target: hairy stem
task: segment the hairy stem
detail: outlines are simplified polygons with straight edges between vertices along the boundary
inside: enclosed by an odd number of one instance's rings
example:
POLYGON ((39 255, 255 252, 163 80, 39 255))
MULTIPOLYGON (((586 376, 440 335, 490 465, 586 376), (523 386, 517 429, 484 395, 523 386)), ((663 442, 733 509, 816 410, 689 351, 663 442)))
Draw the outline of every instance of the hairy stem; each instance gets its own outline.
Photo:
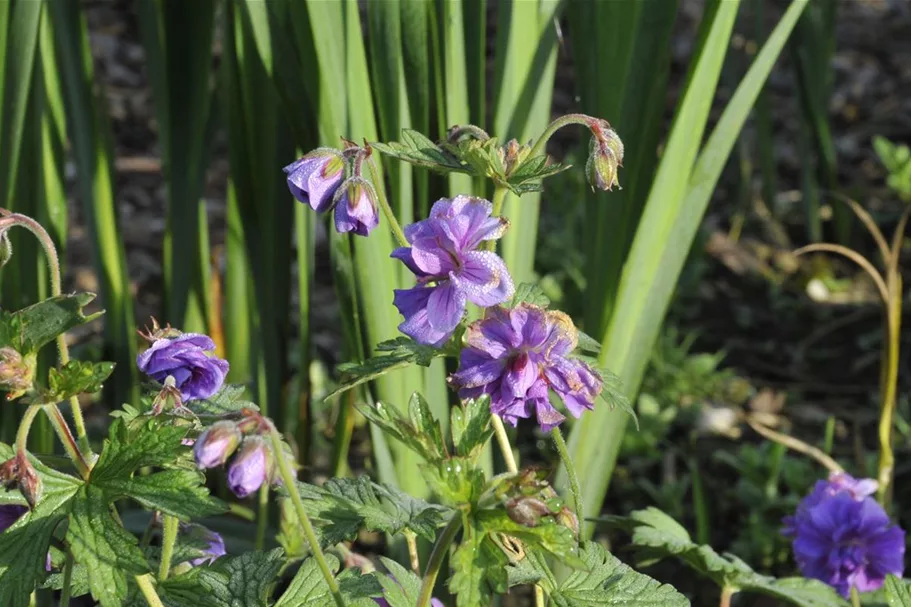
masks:
MULTIPOLYGON (((30 231, 40 243, 45 253, 50 272, 51 294, 55 297, 62 296, 62 283, 59 258, 52 239, 45 229, 35 220, 27 216, 15 213, 10 213, 4 210, 2 219, 0 219, 0 233, 14 225, 20 226, 30 231)), ((83 415, 77 397, 73 396, 70 401, 80 449, 86 453, 90 453, 91 451, 86 432, 83 415)), ((70 359, 64 333, 57 337, 57 342, 60 364, 66 364, 70 359)))
POLYGON ((545 153, 546 145, 555 132, 562 128, 571 124, 577 124, 592 128, 592 124, 597 120, 584 114, 569 114, 554 120, 545 130, 536 142, 528 157, 533 158, 541 155, 545 153))
POLYGON ((59 603, 59 607, 69 607, 72 589, 71 588, 72 578, 74 563, 74 557, 68 548, 65 552, 66 556, 63 571, 63 581, 60 600, 59 603))
POLYGON ((722 590, 719 605, 719 607, 730 607, 732 597, 736 593, 736 589, 726 586, 722 590))
POLYGON ((576 470, 567 448, 563 435, 559 428, 555 426, 551 433, 553 439, 559 455, 566 470, 570 485, 570 489, 573 497, 575 513, 580 524, 584 524, 584 504, 576 470))
POLYGON ((329 588, 338 607, 345 607, 345 603, 340 592, 338 584, 326 561, 325 557, 321 549, 312 524, 307 514, 302 500, 296 486, 296 479, 288 463, 282 444, 281 438, 273 423, 269 422, 271 442, 281 478, 293 504, 298 518, 313 555, 329 588))
POLYGON ((163 603, 158 595, 152 582, 152 578, 150 574, 143 574, 134 578, 149 607, 164 607, 163 603))
POLYGON ((163 520, 162 546, 161 559, 158 579, 162 581, 166 580, 170 574, 171 565, 179 527, 179 522, 177 517, 170 515, 164 515, 163 520))
POLYGON ((416 535, 413 532, 407 531, 405 533, 409 554, 411 568, 416 575, 420 575, 420 565, 416 535))
POLYGON ((862 602, 861 601, 859 592, 856 587, 857 586, 852 586, 850 592, 850 596, 852 607, 861 607, 862 602))
POLYGON ((539 584, 534 587, 535 597, 535 607, 545 607, 546 604, 544 590, 539 584))
POLYGON ((514 456, 505 427, 499 415, 493 414, 491 420, 497 440, 505 461, 508 472, 515 473, 518 471, 517 463, 514 456))
POLYGON ((62 414, 56 404, 48 404, 42 406, 66 452, 79 473, 84 479, 88 479, 91 470, 76 442, 62 414))
POLYGON ((27 450, 27 441, 29 432, 35 418, 42 407, 39 405, 31 405, 26 410, 23 416, 16 434, 16 449, 18 454, 24 454, 27 450))
POLYGON ((368 163, 374 188, 382 211, 386 219, 389 223, 391 230, 399 245, 405 248, 409 246, 407 239, 389 203, 385 193, 385 189, 379 175, 379 172, 373 157, 371 156, 368 163))
POLYGON ((880 444, 880 456, 878 466, 878 500, 888 511, 891 492, 891 486, 894 467, 894 455, 892 447, 892 432, 896 402, 901 337, 900 332, 902 302, 901 301, 901 287, 894 289, 893 279, 890 275, 890 299, 886 307, 886 326, 888 338, 888 344, 883 356, 884 367, 881 386, 882 400, 878 432, 880 444))
POLYGON ((455 537, 462 525, 462 517, 460 513, 456 513, 438 537, 428 561, 424 575, 420 594, 416 607, 428 607, 438 575, 444 559, 455 537))

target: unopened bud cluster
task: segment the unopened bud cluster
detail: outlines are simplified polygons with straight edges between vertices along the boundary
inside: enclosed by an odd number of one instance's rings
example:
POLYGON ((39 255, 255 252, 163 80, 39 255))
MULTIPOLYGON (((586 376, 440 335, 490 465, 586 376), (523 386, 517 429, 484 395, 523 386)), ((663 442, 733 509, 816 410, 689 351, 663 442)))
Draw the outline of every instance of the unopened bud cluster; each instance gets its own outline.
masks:
POLYGON ((7 400, 13 400, 21 396, 33 386, 36 364, 36 357, 35 353, 24 356, 16 350, 10 347, 2 347, 0 351, 0 389, 7 392, 7 400))
POLYGON ((223 420, 215 423, 201 434, 194 445, 194 455, 197 466, 202 469, 207 469, 227 465, 227 474, 228 486, 236 496, 243 498, 258 490, 265 483, 273 484, 278 480, 276 468, 276 455, 264 437, 270 430, 270 422, 255 412, 247 411, 245 417, 238 421, 223 420))
POLYGON ((592 188, 607 191, 620 184, 617 177, 619 168, 622 164, 624 149, 623 144, 616 132, 612 129, 607 121, 598 119, 593 121, 590 126, 592 134, 589 147, 589 155, 586 167, 586 175, 592 188))
POLYGON ((345 150, 330 148, 319 148, 307 154, 284 168, 289 189, 295 198, 320 213, 335 209, 335 229, 340 233, 352 233, 366 237, 379 223, 377 193, 373 185, 362 176, 362 163, 372 154, 369 147, 361 148, 347 141, 345 150))

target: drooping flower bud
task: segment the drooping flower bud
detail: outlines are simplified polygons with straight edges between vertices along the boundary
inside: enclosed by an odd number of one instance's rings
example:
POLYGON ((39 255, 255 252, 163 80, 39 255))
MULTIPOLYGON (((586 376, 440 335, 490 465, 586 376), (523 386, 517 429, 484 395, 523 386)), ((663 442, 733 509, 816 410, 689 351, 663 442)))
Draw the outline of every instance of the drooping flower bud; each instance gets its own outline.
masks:
POLYGON ((345 162, 341 151, 331 148, 318 148, 282 169, 287 175, 288 187, 294 197, 301 202, 310 205, 312 209, 318 212, 324 212, 330 208, 334 196, 344 177, 345 162))
POLYGON ((13 400, 23 395, 28 389, 32 387, 37 359, 34 354, 23 356, 17 351, 10 347, 2 347, 0 351, 0 390, 7 390, 7 400, 13 400))
POLYGON ((194 446, 194 455, 197 465, 203 470, 224 464, 237 448, 242 439, 242 435, 234 422, 228 421, 221 421, 214 424, 200 435, 194 446))
POLYGON ((37 504, 41 493, 41 482, 33 466, 24 452, 18 452, 14 457, 0 464, 0 484, 8 490, 18 489, 32 508, 37 504))
POLYGON ((0 232, 0 268, 6 265, 12 257, 13 251, 12 245, 8 233, 8 229, 0 232))
POLYGON ((562 525, 569 528, 573 532, 574 536, 578 538, 579 532, 579 521, 577 516, 574 511, 565 506, 560 509, 560 510, 555 517, 557 522, 562 525))
POLYGON ((237 497, 244 498, 257 490, 271 478, 274 461, 273 455, 262 438, 253 436, 245 439, 240 450, 230 463, 227 477, 229 488, 237 497))
POLYGON ((543 501, 534 497, 523 496, 511 498, 505 504, 507 514, 512 521, 528 527, 536 527, 542 517, 554 515, 548 505, 543 501))
POLYGON ((590 185, 595 188, 609 192, 614 186, 619 185, 617 176, 619 168, 622 164, 624 149, 623 144, 616 132, 612 129, 606 121, 600 121, 592 127, 592 137, 590 141, 589 154, 586 166, 586 174, 590 185))
POLYGON ((335 226, 339 233, 352 232, 361 236, 366 236, 378 225, 379 219, 376 193, 372 185, 364 179, 359 177, 353 177, 345 182, 338 190, 334 197, 333 203, 335 207, 335 226))

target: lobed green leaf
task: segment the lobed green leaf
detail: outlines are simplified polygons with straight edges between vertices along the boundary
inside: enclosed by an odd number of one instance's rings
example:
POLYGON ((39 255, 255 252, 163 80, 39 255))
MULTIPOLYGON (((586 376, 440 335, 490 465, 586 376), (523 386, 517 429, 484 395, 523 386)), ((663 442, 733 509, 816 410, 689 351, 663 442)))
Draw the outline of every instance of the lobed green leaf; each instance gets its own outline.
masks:
POLYGON ((453 444, 458 455, 472 459, 476 458, 494 432, 490 423, 491 418, 489 397, 485 395, 479 398, 463 401, 461 405, 451 408, 450 428, 452 435, 453 444))
POLYGON ((385 432, 429 462, 439 461, 447 457, 447 451, 437 424, 438 432, 429 434, 424 430, 414 425, 411 417, 406 418, 404 414, 396 408, 389 406, 379 401, 374 406, 364 405, 359 405, 358 410, 369 420, 385 432))
POLYGON ((0 316, 0 347, 9 346, 18 351, 23 355, 40 350, 43 346, 55 340, 58 336, 75 327, 92 321, 104 313, 98 312, 87 317, 82 309, 96 298, 93 293, 80 293, 70 295, 53 297, 12 313, 3 312, 0 316))
POLYGON ((327 400, 357 386, 382 376, 394 370, 399 369, 415 364, 426 367, 430 366, 432 360, 446 354, 444 350, 418 343, 410 338, 401 336, 394 339, 385 341, 377 345, 376 350, 385 354, 373 357, 359 363, 352 362, 339 365, 337 370, 346 378, 339 387, 327 396, 327 400))
POLYGON ((75 360, 71 360, 59 368, 51 368, 48 372, 48 389, 40 393, 40 402, 45 403, 57 403, 85 393, 95 393, 101 390, 103 382, 110 376, 114 368, 114 363, 108 362, 93 363, 75 360))
POLYGON ((617 559, 598 544, 588 541, 582 546, 581 557, 585 564, 584 570, 575 572, 563 581, 551 596, 554 605, 558 607, 576 607, 613 605, 628 607, 682 607, 689 606, 690 602, 673 588, 635 571, 617 559))

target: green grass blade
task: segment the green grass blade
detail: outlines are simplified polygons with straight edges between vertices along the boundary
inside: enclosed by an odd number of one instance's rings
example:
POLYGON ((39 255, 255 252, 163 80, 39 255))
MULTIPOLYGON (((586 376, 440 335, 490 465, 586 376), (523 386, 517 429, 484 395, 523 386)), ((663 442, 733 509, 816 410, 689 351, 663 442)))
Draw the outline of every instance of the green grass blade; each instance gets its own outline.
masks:
MULTIPOLYGON (((431 2, 423 0, 407 0, 401 3, 401 16, 402 56, 404 75, 403 87, 407 93, 407 102, 412 128, 422 133, 430 133, 431 66, 430 49, 430 34, 431 2)), ((414 190, 413 212, 417 218, 427 217, 429 209, 429 175, 427 171, 418 171, 413 174, 414 190)))
MULTIPOLYGON (((618 374, 628 395, 636 393, 685 259, 716 184, 753 105, 799 16, 806 4, 805 0, 795 0, 788 9, 738 87, 695 162, 688 161, 696 155, 689 142, 681 142, 679 138, 692 136, 703 128, 737 9, 736 2, 722 2, 719 6, 677 116, 646 208, 623 274, 617 306, 604 339, 600 362, 618 374), (662 174, 693 165, 683 176, 662 174)), ((578 468, 583 471, 580 481, 586 488, 586 505, 589 512, 598 512, 607 489, 626 421, 623 413, 602 408, 595 410, 585 423, 576 425, 571 434, 571 451, 578 468)), ((562 487, 566 478, 558 477, 562 487)), ((591 526, 586 526, 586 533, 591 534, 591 526)))
POLYGON ((208 157, 211 108, 215 96, 210 89, 211 52, 215 10, 215 0, 198 0, 188 4, 178 0, 150 0, 140 4, 140 20, 161 139, 162 158, 168 186, 168 211, 164 253, 164 270, 168 320, 186 330, 205 331, 208 325, 207 317, 211 304, 207 298, 208 288, 205 278, 208 271, 209 252, 200 250, 200 234, 204 227, 204 204, 201 199, 208 157))
POLYGON ((677 10, 677 0, 660 0, 660 10, 642 11, 643 3, 631 2, 596 3, 572 2, 569 6, 573 36, 583 72, 577 82, 584 112, 611 120, 626 145, 622 176, 622 189, 611 193, 609 202, 601 192, 585 191, 587 214, 593 220, 587 224, 586 257, 594 267, 587 274, 586 304, 584 327, 592 334, 602 334, 609 321, 621 270, 647 197, 657 158, 656 151, 663 127, 667 82, 670 65, 670 43, 677 10), (603 51, 595 53, 587 50, 591 46, 603 51))
POLYGON ((135 362, 136 350, 136 331, 129 277, 115 209, 111 155, 110 130, 106 115, 99 110, 106 106, 94 92, 94 72, 84 15, 79 12, 78 5, 68 0, 52 0, 49 4, 55 40, 57 63, 62 79, 68 130, 78 171, 79 191, 91 240, 105 308, 105 359, 115 361, 120 369, 106 385, 114 403, 135 402, 138 397, 135 362))
POLYGON ((5 58, 8 64, 3 71, 3 100, 2 109, 4 118, 0 133, 0 192, 3 196, 2 205, 9 209, 16 186, 28 105, 38 48, 39 30, 44 4, 40 2, 18 1, 11 4, 8 29, 6 42, 3 46, 9 48, 5 58))
MULTIPOLYGON (((539 0, 535 2, 513 1, 507 22, 498 27, 498 54, 495 63, 499 66, 495 80, 501 83, 495 96, 494 133, 503 139, 515 138, 524 143, 543 131, 549 122, 557 51, 557 34, 554 22, 562 5, 558 0, 539 0)), ((510 218, 510 228, 501 243, 501 252, 515 282, 528 282, 534 280, 534 258, 536 249, 540 194, 524 195, 520 201, 513 195, 507 195, 503 214, 510 218)), ((504 3, 500 10, 505 9, 510 4, 504 3)))
MULTIPOLYGON (((445 77, 445 111, 446 123, 441 128, 468 124, 470 120, 465 44, 465 36, 463 20, 462 0, 447 0, 442 3, 443 66, 445 77)), ((453 173, 448 176, 450 195, 461 194, 470 194, 472 190, 472 180, 469 175, 453 173)))

